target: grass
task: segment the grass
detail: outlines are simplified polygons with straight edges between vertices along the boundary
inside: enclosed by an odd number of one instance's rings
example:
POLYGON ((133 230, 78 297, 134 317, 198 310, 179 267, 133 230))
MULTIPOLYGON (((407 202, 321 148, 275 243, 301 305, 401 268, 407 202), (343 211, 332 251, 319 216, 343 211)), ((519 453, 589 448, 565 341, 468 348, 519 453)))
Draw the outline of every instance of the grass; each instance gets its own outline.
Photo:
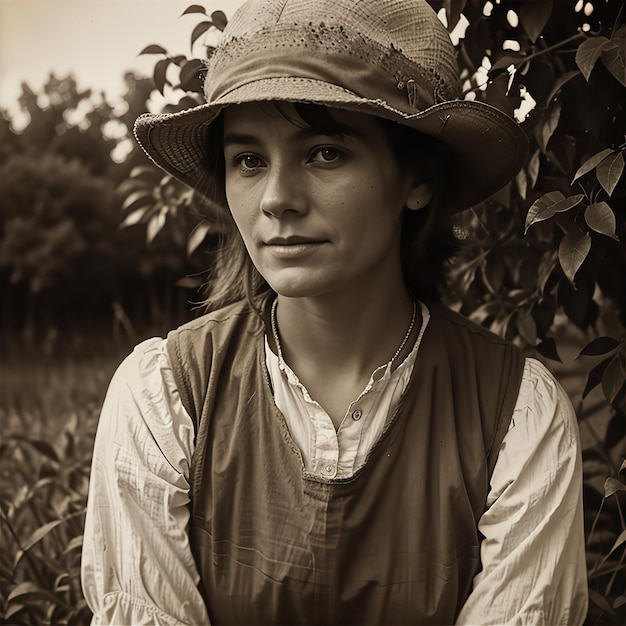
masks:
POLYGON ((80 555, 93 441, 100 408, 109 380, 128 347, 97 340, 88 349, 76 338, 38 353, 13 344, 5 351, 0 382, 0 475, 1 501, 0 570, 0 617, 8 624, 88 624, 91 614, 83 598, 80 586, 80 555))
MULTIPOLYGON (((93 440, 100 407, 109 381, 116 367, 131 348, 130 342, 91 339, 87 345, 79 336, 65 340, 42 342, 43 348, 26 349, 18 340, 4 341, 0 382, 0 617, 5 624, 88 624, 91 616, 80 589, 80 554, 93 440)), ((585 482, 584 486, 590 602, 587 624, 626 624, 625 565, 626 526, 623 511, 625 493, 619 472, 624 443, 622 425, 608 414, 600 396, 596 394, 578 408, 584 451, 585 482)), ((570 372, 560 372, 570 392, 581 387, 570 372)))

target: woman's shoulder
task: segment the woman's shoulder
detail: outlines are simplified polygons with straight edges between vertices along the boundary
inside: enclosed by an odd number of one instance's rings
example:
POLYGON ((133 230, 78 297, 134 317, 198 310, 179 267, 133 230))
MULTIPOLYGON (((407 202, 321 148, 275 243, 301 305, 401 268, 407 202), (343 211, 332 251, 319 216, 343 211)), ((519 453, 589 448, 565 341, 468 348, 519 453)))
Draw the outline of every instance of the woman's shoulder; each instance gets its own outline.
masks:
POLYGON ((263 336, 264 324, 260 315, 247 301, 240 301, 205 314, 187 323, 168 333, 166 347, 170 360, 176 371, 182 370, 198 372, 203 376, 207 376, 210 368, 223 360, 225 354, 234 350, 240 355, 246 351, 253 351, 257 343, 255 340, 263 336))
POLYGON ((514 352, 522 352, 512 342, 498 335, 465 316, 439 303, 428 304, 430 315, 429 326, 439 331, 441 335, 449 340, 453 341, 464 335, 471 338, 474 342, 498 345, 509 349, 514 352))
MULTIPOLYGON (((179 360, 186 362, 194 359, 192 354, 197 353, 198 357, 206 353, 207 346, 220 342, 219 336, 226 327, 241 327, 242 323, 246 326, 254 326, 255 313, 247 302, 241 301, 207 313, 178 327, 168 333, 166 338, 160 337, 153 337, 138 343, 119 365, 111 382, 111 386, 115 388, 119 386, 135 389, 143 388, 153 380, 163 380, 164 373, 170 371, 173 357, 183 355, 179 360)), ((165 376, 170 384, 169 376, 165 376)))
POLYGON ((165 340, 161 337, 151 337, 135 345, 133 349, 124 359, 118 367, 113 378, 114 383, 118 379, 125 383, 131 383, 134 381, 144 380, 147 376, 157 373, 167 362, 165 354, 165 340))
POLYGON ((221 327, 248 321, 254 325, 255 318, 258 318, 258 314, 247 301, 241 300, 215 310, 207 312, 192 320, 180 326, 168 334, 168 338, 174 335, 179 335, 187 333, 197 334, 204 332, 213 332, 221 327))

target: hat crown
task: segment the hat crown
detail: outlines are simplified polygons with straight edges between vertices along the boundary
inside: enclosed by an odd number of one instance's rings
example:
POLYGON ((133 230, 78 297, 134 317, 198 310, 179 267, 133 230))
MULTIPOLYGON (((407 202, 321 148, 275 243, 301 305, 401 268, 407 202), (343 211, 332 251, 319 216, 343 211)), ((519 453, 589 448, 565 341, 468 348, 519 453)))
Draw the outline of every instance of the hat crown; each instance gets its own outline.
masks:
POLYGON ((432 59, 433 63, 450 63, 452 72, 456 71, 455 53, 447 31, 426 0, 248 0, 236 11, 225 30, 225 38, 250 36, 257 32, 279 28, 283 24, 295 23, 313 26, 322 23, 355 31, 373 41, 401 50, 406 57, 418 62, 432 56, 432 50, 443 54, 443 58, 432 59))
POLYGON ((247 80, 246 75, 253 81, 282 67, 283 76, 318 78, 345 88, 361 96, 388 101, 390 86, 404 89, 407 82, 412 80, 419 85, 421 106, 413 108, 413 113, 440 101, 454 99, 461 96, 455 50, 443 25, 425 0, 249 0, 236 11, 226 28, 221 42, 209 63, 206 88, 207 101, 215 101, 227 91, 247 80), (363 82, 380 86, 379 93, 355 89, 354 80, 342 80, 341 72, 325 77, 317 71, 304 70, 299 58, 307 65, 315 58, 322 64, 342 68, 363 82), (368 74, 368 67, 385 70, 388 80, 379 81, 380 75, 368 74), (259 67, 265 64, 265 71, 259 74, 259 67), (232 81, 235 71, 238 76, 236 82, 232 81), (284 64, 287 59, 290 65, 287 70, 284 64))

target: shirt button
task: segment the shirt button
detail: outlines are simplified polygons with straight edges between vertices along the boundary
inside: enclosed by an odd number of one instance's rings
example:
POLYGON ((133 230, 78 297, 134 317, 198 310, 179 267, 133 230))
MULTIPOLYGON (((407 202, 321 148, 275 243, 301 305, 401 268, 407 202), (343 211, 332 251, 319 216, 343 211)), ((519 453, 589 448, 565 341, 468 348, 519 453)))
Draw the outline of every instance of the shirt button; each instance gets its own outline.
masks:
POLYGON ((324 469, 326 473, 332 474, 334 471, 334 466, 330 465, 326 465, 324 469))
POLYGON ((351 416, 354 421, 357 421, 361 419, 362 415, 363 414, 361 409, 359 407, 352 412, 351 416))

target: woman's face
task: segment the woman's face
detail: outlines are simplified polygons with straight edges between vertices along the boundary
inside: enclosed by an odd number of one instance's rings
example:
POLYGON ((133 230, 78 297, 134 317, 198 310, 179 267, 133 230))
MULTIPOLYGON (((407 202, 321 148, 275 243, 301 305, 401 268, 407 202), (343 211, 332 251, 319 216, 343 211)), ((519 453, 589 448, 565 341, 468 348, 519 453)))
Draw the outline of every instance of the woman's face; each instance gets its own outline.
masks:
POLYGON ((276 292, 287 297, 311 297, 364 288, 377 280, 401 280, 400 245, 401 215, 411 194, 415 194, 414 177, 401 168, 392 152, 383 129, 372 116, 337 110, 331 113, 342 129, 342 133, 326 134, 305 125, 290 104, 281 108, 288 117, 271 104, 252 103, 229 107, 224 114, 225 187, 228 204, 251 259, 259 272, 276 292))

